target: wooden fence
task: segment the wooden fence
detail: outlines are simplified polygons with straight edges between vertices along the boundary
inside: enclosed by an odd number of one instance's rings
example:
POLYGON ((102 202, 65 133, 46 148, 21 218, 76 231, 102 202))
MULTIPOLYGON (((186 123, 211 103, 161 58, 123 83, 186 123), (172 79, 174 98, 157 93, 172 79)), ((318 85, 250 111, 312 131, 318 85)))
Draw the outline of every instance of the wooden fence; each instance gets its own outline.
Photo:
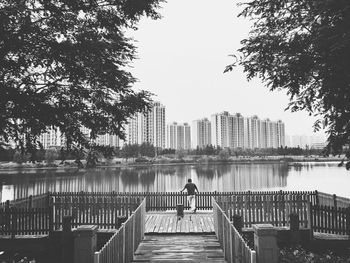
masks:
POLYGON ((0 203, 0 208, 10 207, 23 208, 47 208, 48 206, 49 194, 43 194, 34 196, 31 195, 26 198, 23 198, 10 201, 8 200, 5 202, 0 203))
POLYGON ((48 208, 28 208, 6 207, 4 208, 0 208, 0 235, 5 236, 10 236, 13 238, 17 235, 32 235, 49 234, 52 230, 52 209, 48 208))
POLYGON ((94 254, 94 263, 109 263, 113 262, 128 263, 133 260, 133 255, 144 236, 144 231, 146 207, 146 200, 143 200, 137 209, 132 214, 128 219, 111 238, 102 248, 102 249, 94 254))
MULTIPOLYGON (((142 192, 130 193, 108 192, 59 192, 6 202, 0 204, 0 226, 3 234, 15 233, 15 235, 26 234, 47 233, 49 228, 56 229, 61 228, 64 215, 72 215, 72 227, 94 224, 103 229, 117 229, 121 221, 125 221, 138 206, 141 200, 146 199, 146 211, 157 210, 163 211, 175 209, 177 204, 182 203, 187 209, 187 194, 178 192, 142 192), (47 223, 48 217, 51 221, 47 223)), ((314 231, 328 233, 348 233, 350 220, 345 212, 348 207, 349 199, 318 192, 265 191, 251 192, 200 192, 196 198, 197 210, 209 210, 213 209, 212 197, 216 198, 218 203, 231 220, 236 213, 243 218, 243 227, 250 227, 254 224, 265 223, 270 223, 276 226, 289 226, 289 214, 294 213, 299 214, 300 227, 309 227, 312 218, 314 231), (328 203, 329 207, 321 206, 328 203)))
POLYGON ((289 226, 289 217, 291 213, 295 213, 299 215, 300 227, 309 227, 310 221, 310 203, 316 202, 314 192, 285 192, 281 191, 273 192, 252 192, 239 192, 229 197, 217 197, 218 203, 231 220, 234 215, 241 215, 243 222, 243 227, 248 228, 252 227, 253 224, 272 224, 275 226, 289 226))
POLYGON ((319 205, 312 205, 311 208, 312 211, 311 216, 311 222, 312 228, 314 232, 327 233, 345 235, 350 235, 350 208, 338 207, 319 205))
MULTIPOLYGON (((50 193, 51 196, 56 198, 57 197, 64 198, 62 197, 76 198, 80 198, 81 196, 100 197, 107 197, 111 198, 118 197, 130 197, 146 198, 146 211, 151 211, 155 210, 162 211, 171 210, 175 210, 177 204, 184 204, 185 209, 189 209, 187 202, 187 194, 178 192, 134 192, 130 193, 120 192, 116 192, 62 192, 50 193)), ((201 192, 196 195, 196 206, 198 210, 212 210, 212 197, 225 196, 230 196, 234 194, 234 192, 201 192)))
POLYGON ((129 195, 101 194, 92 194, 84 192, 76 194, 74 193, 70 195, 66 193, 64 195, 53 193, 50 195, 52 199, 54 224, 54 229, 58 229, 62 227, 63 217, 68 215, 72 217, 72 227, 76 227, 82 225, 96 225, 101 229, 117 229, 120 221, 129 217, 134 210, 138 207, 141 202, 141 197, 129 195))
POLYGON ((213 215, 215 231, 221 245, 224 250, 225 258, 228 262, 251 263, 256 263, 256 252, 250 248, 243 238, 230 221, 230 220, 213 198, 213 215))
POLYGON ((333 195, 321 192, 316 192, 317 200, 313 205, 318 205, 329 206, 337 208, 346 208, 350 207, 350 199, 348 198, 338 196, 334 194, 333 195))
MULTIPOLYGON (((183 204, 185 209, 189 209, 187 201, 187 194, 178 192, 163 192, 159 193, 144 193, 147 201, 147 208, 146 206, 147 211, 152 210, 158 210, 162 211, 168 210, 172 210, 176 209, 176 204, 183 204)), ((213 209, 212 197, 225 196, 230 196, 235 192, 201 192, 196 195, 196 204, 197 210, 209 210, 213 209)))

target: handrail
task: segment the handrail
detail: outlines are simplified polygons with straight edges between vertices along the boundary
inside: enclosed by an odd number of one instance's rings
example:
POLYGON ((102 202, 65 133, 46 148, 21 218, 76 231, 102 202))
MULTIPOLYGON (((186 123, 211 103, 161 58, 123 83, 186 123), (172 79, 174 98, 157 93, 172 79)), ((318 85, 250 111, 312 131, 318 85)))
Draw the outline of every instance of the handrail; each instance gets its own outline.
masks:
POLYGON ((350 207, 350 199, 345 197, 338 196, 334 194, 333 195, 331 194, 321 192, 317 192, 317 201, 316 205, 320 205, 329 206, 337 208, 346 208, 350 207))
POLYGON ((144 226, 145 222, 146 200, 144 199, 136 210, 132 214, 127 220, 101 249, 100 251, 95 252, 94 257, 94 263, 111 263, 115 262, 126 263, 130 263, 133 259, 133 255, 144 236, 145 227, 144 226))
POLYGON ((215 231, 221 245, 224 251, 225 259, 229 262, 256 263, 256 251, 250 248, 241 235, 233 225, 227 216, 217 203, 214 197, 212 201, 213 205, 213 214, 215 231))
POLYGON ((264 193, 265 194, 245 193, 235 194, 228 197, 217 197, 217 202, 230 219, 237 215, 241 216, 243 221, 243 227, 248 228, 255 224, 267 223, 277 226, 285 226, 289 225, 289 215, 296 212, 299 216, 300 227, 310 227, 310 204, 316 203, 315 192, 311 193, 301 192, 280 192, 264 193))
MULTIPOLYGON (((175 210, 178 203, 182 203, 186 209, 188 208, 186 198, 186 193, 174 192, 112 192, 57 192, 51 193, 51 196, 56 197, 69 197, 73 196, 78 197, 86 196, 97 197, 111 197, 121 196, 134 197, 147 198, 146 211, 155 210, 159 210, 163 211, 168 210, 175 210)), ((234 195, 238 196, 245 195, 252 195, 256 196, 267 195, 273 195, 277 194, 281 195, 307 195, 311 200, 315 200, 316 191, 254 191, 236 192, 232 191, 228 192, 200 192, 196 197, 196 204, 197 210, 212 210, 213 207, 211 197, 229 197, 234 195)))

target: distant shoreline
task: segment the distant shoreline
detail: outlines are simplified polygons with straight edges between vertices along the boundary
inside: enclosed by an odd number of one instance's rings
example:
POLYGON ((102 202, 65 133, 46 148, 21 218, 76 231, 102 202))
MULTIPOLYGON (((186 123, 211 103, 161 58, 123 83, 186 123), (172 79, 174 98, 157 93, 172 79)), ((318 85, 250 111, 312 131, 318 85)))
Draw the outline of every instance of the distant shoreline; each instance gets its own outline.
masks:
MULTIPOLYGON (((173 166, 180 165, 204 165, 227 164, 257 164, 280 163, 294 164, 308 162, 341 162, 344 158, 336 157, 316 157, 292 156, 284 157, 272 156, 262 157, 256 157, 234 158, 227 160, 217 160, 213 159, 201 160, 196 160, 198 161, 187 159, 181 160, 177 159, 167 160, 161 160, 153 162, 137 162, 133 161, 116 163, 117 162, 101 162, 94 168, 81 168, 78 170, 83 170, 103 168, 116 168, 139 167, 173 166)), ((65 170, 78 169, 73 160, 70 160, 68 165, 58 165, 59 161, 58 160, 54 166, 47 165, 46 163, 37 163, 35 164, 27 163, 20 165, 12 162, 0 163, 0 171, 33 170, 65 170)))

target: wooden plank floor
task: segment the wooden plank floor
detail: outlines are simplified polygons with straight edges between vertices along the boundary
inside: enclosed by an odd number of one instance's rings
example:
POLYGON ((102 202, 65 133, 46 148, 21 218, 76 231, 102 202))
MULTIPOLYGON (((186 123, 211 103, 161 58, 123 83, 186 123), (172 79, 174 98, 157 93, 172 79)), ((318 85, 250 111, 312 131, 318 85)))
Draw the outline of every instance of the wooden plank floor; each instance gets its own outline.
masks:
POLYGON ((196 233, 210 234, 214 233, 214 225, 213 220, 212 213, 205 212, 189 213, 189 212, 184 214, 184 217, 178 218, 175 212, 150 212, 146 214, 145 234, 165 234, 174 233, 172 234, 181 233, 185 234, 196 233))
POLYGON ((198 263, 208 263, 210 262, 225 263, 223 250, 222 250, 218 241, 215 235, 147 235, 141 243, 135 253, 133 262, 150 262, 148 263, 157 262, 163 262, 172 263, 179 262, 183 263, 187 262, 198 263))

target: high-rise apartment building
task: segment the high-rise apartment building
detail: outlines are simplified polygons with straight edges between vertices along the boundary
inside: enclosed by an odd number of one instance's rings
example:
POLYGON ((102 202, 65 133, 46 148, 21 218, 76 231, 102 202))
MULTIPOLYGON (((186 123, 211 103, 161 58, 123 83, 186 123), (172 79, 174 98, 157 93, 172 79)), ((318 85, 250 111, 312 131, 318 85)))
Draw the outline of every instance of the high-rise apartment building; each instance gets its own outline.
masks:
POLYGON ((165 130, 165 107, 158 102, 154 102, 150 110, 143 114, 139 113, 129 119, 129 122, 126 128, 126 143, 131 144, 141 144, 145 142, 153 145, 156 147, 165 148, 166 141, 165 130))
POLYGON ((250 129, 251 133, 250 137, 251 143, 249 146, 253 149, 257 148, 261 148, 261 138, 260 134, 261 130, 261 121, 256 115, 250 118, 246 118, 250 121, 251 128, 250 129))
POLYGON ((49 128, 47 131, 39 136, 38 140, 42 145, 44 149, 46 149, 52 147, 59 147, 63 146, 63 140, 62 135, 59 129, 57 128, 49 128))
POLYGON ((191 149, 191 127, 188 123, 184 123, 183 125, 184 129, 184 149, 191 149))
MULTIPOLYGON (((42 145, 44 149, 45 149, 52 147, 60 147, 65 146, 66 142, 66 137, 62 133, 59 128, 49 128, 48 131, 40 135, 38 139, 39 141, 42 145)), ((90 136, 91 131, 89 128, 83 127, 82 126, 81 131, 83 134, 89 141, 98 145, 105 146, 119 147, 120 145, 120 140, 118 136, 107 133, 102 135, 98 135, 95 139, 91 139, 91 134, 90 136)))
POLYGON ((152 112, 153 124, 154 129, 153 130, 153 143, 155 147, 157 147, 164 148, 166 139, 165 132, 165 107, 158 102, 155 102, 153 106, 151 112, 152 112))
POLYGON ((286 145, 286 141, 285 128, 285 124, 281 121, 283 120, 278 120, 277 123, 277 144, 280 146, 285 147, 286 145))
POLYGON ((142 143, 142 139, 143 121, 141 117, 142 117, 140 113, 136 114, 131 118, 128 119, 128 124, 126 127, 126 140, 125 142, 129 144, 140 144, 142 143))
POLYGON ((120 145, 120 140, 118 136, 110 134, 105 134, 103 135, 98 135, 95 141, 96 144, 99 145, 104 146, 119 147, 120 145))
POLYGON ((167 148, 179 150, 180 149, 190 149, 191 147, 191 133, 190 126, 186 123, 182 124, 178 124, 175 122, 172 123, 167 125, 167 133, 166 139, 167 137, 167 142, 166 146, 167 148))
POLYGON ((261 120, 256 116, 246 118, 239 113, 232 115, 227 112, 224 112, 212 115, 211 132, 212 130, 212 142, 214 146, 226 147, 235 149, 240 148, 250 149, 261 148, 276 148, 281 146, 285 146, 285 127, 283 121, 274 122, 268 119, 261 120))
POLYGON ((244 125, 245 121, 243 116, 239 113, 232 115, 225 111, 225 112, 220 113, 212 115, 212 123, 211 128, 212 132, 212 141, 213 145, 222 147, 223 148, 244 148, 244 129, 245 131, 244 125))
POLYGON ((202 119, 193 121, 192 126, 192 130, 191 134, 192 134, 191 140, 193 149, 196 149, 197 147, 201 149, 207 147, 205 146, 211 145, 211 125, 210 121, 206 118, 202 119))
POLYGON ((211 128, 212 144, 216 146, 219 146, 223 148, 230 147, 233 143, 233 131, 232 129, 233 125, 233 121, 232 117, 227 111, 221 113, 212 115, 211 118, 211 128))
POLYGON ((240 113, 237 113, 229 118, 233 120, 232 122, 233 137, 233 140, 229 147, 232 148, 243 148, 244 146, 244 136, 247 135, 244 131, 245 131, 244 124, 245 123, 247 124, 244 119, 245 119, 240 113))

